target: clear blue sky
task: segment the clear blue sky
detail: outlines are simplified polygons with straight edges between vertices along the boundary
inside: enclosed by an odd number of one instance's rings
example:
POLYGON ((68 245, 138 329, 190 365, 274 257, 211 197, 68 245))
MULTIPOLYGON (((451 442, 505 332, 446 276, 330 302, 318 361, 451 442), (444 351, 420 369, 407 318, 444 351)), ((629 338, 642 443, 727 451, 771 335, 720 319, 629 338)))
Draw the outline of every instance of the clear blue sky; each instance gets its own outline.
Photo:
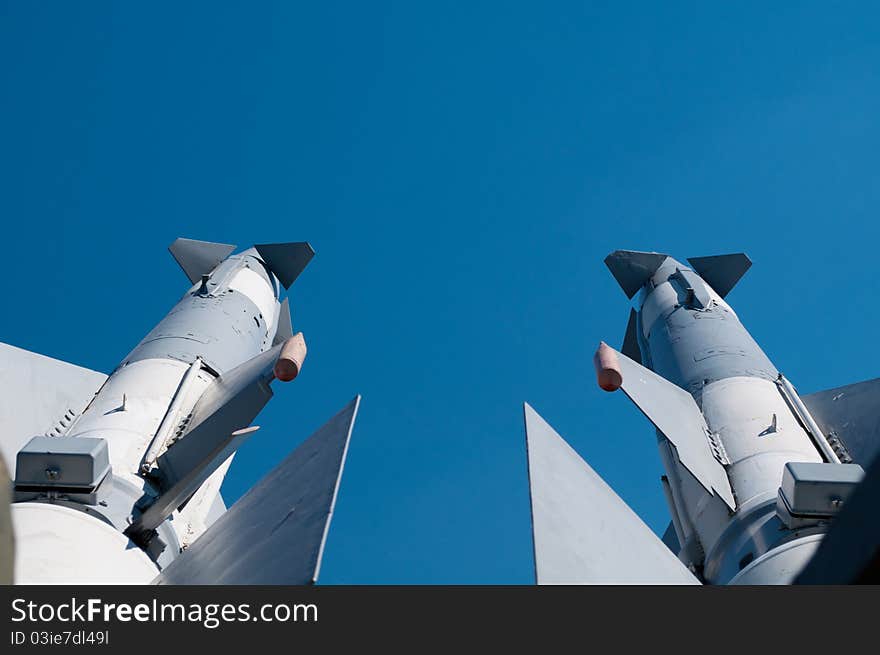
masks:
POLYGON ((590 358, 600 338, 620 344, 629 304, 601 261, 616 248, 658 250, 683 258, 745 250, 755 264, 728 299, 776 364, 804 392, 878 376, 876 349, 880 183, 880 19, 872 3, 828 7, 826 3, 633 3, 145 3, 0 2, 0 192, 6 267, 0 340, 108 372, 177 300, 187 283, 165 248, 177 236, 235 243, 310 240, 318 254, 292 290, 294 323, 309 339, 309 358, 298 381, 276 388, 276 397, 257 421, 264 429, 240 452, 223 489, 234 500, 356 393, 364 395, 322 570, 323 583, 528 583, 533 578, 521 403, 527 399, 658 532, 668 523, 653 430, 621 394, 607 395, 596 387, 590 358))

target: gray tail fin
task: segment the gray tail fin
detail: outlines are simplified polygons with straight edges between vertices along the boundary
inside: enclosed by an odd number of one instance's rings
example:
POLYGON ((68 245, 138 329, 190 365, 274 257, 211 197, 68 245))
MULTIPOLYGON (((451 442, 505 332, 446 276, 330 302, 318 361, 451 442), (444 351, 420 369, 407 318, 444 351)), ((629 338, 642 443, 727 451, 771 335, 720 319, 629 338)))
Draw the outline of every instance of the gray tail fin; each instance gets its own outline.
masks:
POLYGON ((619 250, 611 253, 603 260, 628 298, 632 298, 665 261, 669 255, 653 252, 643 252, 623 250, 619 250))
POLYGON ((289 305, 289 299, 285 297, 280 306, 278 322, 275 336, 273 342, 273 346, 285 342, 293 336, 292 321, 289 305))
POLYGON ((742 253, 690 258, 688 260, 695 272, 715 290, 721 297, 725 297, 750 267, 751 261, 746 254, 742 253))
POLYGON ((260 256, 267 266, 278 278, 285 289, 289 288, 311 260, 316 252, 308 242, 294 242, 290 243, 262 244, 254 246, 260 256))
POLYGON ((184 238, 178 238, 169 246, 169 250, 191 282, 195 283, 201 279, 202 275, 208 274, 221 262, 235 250, 235 245, 193 240, 184 238))
POLYGON ((639 364, 643 364, 639 344, 637 330, 638 332, 638 321, 637 312, 631 308, 621 352, 625 355, 639 364))

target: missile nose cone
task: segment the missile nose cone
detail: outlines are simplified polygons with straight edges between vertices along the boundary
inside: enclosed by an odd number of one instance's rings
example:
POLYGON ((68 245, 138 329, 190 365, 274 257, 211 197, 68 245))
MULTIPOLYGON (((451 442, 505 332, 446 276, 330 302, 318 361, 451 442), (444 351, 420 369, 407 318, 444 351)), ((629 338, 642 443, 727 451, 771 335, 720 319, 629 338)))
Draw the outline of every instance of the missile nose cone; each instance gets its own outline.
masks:
POLYGON ((612 392, 620 388, 622 384, 622 375, 616 351, 612 350, 604 341, 600 343, 594 357, 594 365, 596 370, 598 386, 605 391, 612 392))
POLYGON ((283 382, 289 382, 296 378, 301 369, 307 353, 307 348, 303 334, 299 332, 286 341, 282 348, 278 359, 275 364, 273 371, 276 378, 283 382))

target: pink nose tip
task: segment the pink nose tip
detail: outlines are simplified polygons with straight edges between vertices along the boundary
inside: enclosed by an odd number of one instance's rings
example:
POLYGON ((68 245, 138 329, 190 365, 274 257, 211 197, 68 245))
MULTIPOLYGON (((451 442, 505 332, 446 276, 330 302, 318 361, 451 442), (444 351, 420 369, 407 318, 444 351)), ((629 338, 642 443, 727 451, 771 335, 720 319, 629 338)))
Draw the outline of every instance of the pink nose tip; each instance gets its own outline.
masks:
POLYGON ((596 370, 598 386, 605 391, 611 392, 615 391, 621 387, 622 383, 622 374, 620 369, 618 357, 616 352, 603 342, 600 342, 599 346, 594 356, 594 365, 596 370))

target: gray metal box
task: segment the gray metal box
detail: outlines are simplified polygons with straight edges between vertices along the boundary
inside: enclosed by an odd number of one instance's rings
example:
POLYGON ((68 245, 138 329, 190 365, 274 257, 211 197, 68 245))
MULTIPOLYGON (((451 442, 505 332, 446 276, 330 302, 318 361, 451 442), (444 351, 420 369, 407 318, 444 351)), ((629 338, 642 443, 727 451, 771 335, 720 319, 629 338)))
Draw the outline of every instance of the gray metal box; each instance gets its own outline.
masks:
POLYGON ((809 462, 790 462, 785 465, 780 493, 790 514, 798 516, 831 516, 837 513, 842 505, 865 475, 862 467, 856 464, 815 463, 809 462))
POLYGON ((16 461, 15 488, 36 488, 73 490, 86 492, 95 489, 110 471, 110 466, 107 442, 103 439, 83 437, 53 437, 40 436, 32 438, 18 453, 16 461))

